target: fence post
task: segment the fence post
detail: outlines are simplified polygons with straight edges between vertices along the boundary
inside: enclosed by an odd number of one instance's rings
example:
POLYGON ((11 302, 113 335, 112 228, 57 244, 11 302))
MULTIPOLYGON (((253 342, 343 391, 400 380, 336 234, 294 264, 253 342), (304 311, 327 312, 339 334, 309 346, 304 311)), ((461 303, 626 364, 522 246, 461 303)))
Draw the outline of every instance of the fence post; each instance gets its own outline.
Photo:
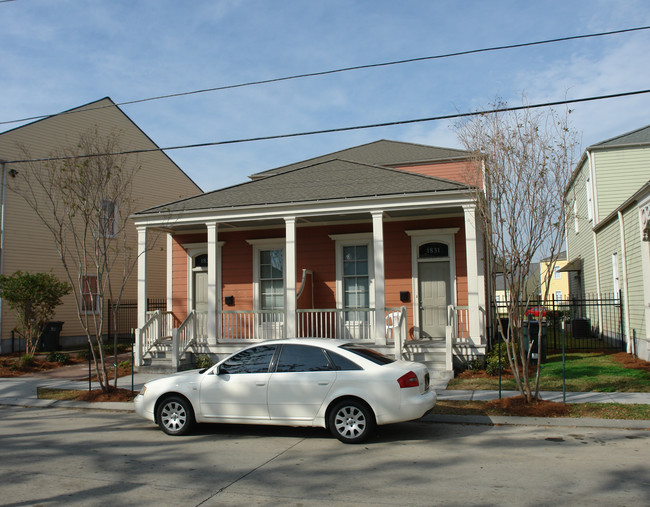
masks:
POLYGON ((620 322, 621 344, 621 351, 626 351, 626 338, 624 334, 624 312, 622 296, 622 290, 619 290, 619 300, 618 298, 619 304, 620 322))

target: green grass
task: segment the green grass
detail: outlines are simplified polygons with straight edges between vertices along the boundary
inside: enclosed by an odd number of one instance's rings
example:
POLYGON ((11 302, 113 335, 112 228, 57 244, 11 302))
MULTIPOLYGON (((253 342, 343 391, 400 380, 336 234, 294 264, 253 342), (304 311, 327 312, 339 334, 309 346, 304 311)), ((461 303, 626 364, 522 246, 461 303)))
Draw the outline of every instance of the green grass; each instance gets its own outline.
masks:
MULTIPOLYGON (((650 375, 645 371, 626 368, 621 364, 615 361, 610 354, 600 353, 568 353, 566 357, 566 390, 578 392, 650 392, 650 375)), ((561 354, 551 354, 542 366, 540 377, 540 389, 550 391, 561 391, 563 387, 562 358, 561 354)), ((456 378, 449 382, 448 389, 498 389, 498 376, 493 377, 456 378)), ((510 390, 516 389, 515 380, 503 379, 501 389, 510 390)))

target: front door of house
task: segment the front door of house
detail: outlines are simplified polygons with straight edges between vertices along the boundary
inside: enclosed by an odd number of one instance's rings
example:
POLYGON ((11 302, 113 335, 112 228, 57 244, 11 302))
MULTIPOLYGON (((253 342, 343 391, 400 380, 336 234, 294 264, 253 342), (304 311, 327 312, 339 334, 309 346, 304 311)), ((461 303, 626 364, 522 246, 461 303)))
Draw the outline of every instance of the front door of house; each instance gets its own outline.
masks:
POLYGON ((419 310, 420 338, 444 338, 447 321, 447 306, 451 303, 450 272, 450 261, 438 261, 434 262, 418 262, 419 310))

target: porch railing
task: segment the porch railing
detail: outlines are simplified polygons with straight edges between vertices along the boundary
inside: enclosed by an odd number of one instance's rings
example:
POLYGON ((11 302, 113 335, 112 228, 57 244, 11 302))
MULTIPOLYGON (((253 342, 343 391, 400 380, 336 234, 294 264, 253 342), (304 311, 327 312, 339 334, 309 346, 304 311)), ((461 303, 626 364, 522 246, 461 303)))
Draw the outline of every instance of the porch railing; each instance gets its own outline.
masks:
POLYGON ((278 339, 283 337, 284 327, 284 312, 280 310, 246 310, 242 311, 222 311, 218 312, 221 324, 221 340, 263 340, 278 339))
POLYGON ((470 324, 469 306, 460 306, 448 305, 448 324, 451 328, 452 334, 452 339, 454 342, 461 341, 465 341, 470 339, 469 323, 470 324))
POLYGON ((297 309, 297 336, 302 338, 307 337, 359 340, 369 340, 373 338, 371 330, 374 321, 375 309, 367 308, 357 308, 353 309, 297 309))
POLYGON ((188 315, 186 319, 181 323, 179 327, 172 330, 172 366, 177 369, 188 348, 195 342, 197 335, 197 315, 194 309, 188 315))

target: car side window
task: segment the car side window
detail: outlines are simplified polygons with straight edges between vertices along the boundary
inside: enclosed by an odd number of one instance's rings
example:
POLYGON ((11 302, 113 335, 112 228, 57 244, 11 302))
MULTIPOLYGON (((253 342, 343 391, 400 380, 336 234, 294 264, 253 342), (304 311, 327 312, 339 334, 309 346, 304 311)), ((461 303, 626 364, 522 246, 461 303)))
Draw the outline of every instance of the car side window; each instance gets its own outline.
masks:
POLYGON ((319 371, 329 371, 333 370, 323 349, 316 347, 305 345, 296 345, 291 344, 283 346, 278 362, 277 368, 276 372, 296 372, 319 371))
POLYGON ((336 370, 343 371, 361 370, 364 369, 352 361, 336 353, 331 351, 326 351, 332 362, 335 366, 336 370))
POLYGON ((223 374, 234 374, 263 373, 268 372, 270 363, 275 352, 276 345, 264 345, 247 349, 239 353, 222 363, 219 368, 219 372, 223 374))

